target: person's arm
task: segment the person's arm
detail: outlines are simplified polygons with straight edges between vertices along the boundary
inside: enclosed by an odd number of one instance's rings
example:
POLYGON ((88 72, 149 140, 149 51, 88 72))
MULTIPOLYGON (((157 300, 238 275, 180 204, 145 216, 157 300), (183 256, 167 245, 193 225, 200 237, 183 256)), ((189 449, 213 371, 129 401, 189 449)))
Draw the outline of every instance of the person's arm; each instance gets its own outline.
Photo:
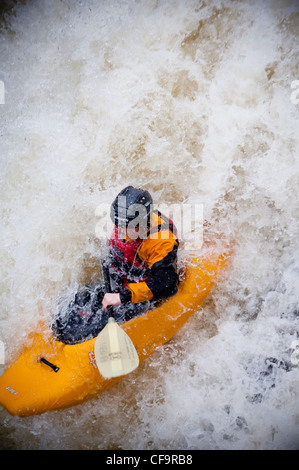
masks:
MULTIPOLYGON (((175 239, 160 240, 152 240, 147 244, 146 249, 149 254, 148 256, 150 267, 151 265, 149 276, 147 280, 139 283, 130 283, 127 288, 122 290, 120 293, 120 299, 122 303, 131 302, 132 304, 149 300, 158 300, 169 297, 177 292, 178 276, 173 265, 177 255, 177 249, 178 245, 175 239)), ((144 254, 145 249, 142 253, 144 254)))

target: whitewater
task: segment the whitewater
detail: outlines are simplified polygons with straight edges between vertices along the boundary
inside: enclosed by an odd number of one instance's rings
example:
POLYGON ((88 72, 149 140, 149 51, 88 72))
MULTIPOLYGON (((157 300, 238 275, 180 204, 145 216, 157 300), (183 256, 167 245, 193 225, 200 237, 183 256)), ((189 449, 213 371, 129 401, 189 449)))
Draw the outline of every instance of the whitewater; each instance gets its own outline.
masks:
POLYGON ((175 338, 113 388, 93 400, 75 407, 28 418, 13 417, 0 409, 0 449, 116 449, 273 450, 299 449, 299 148, 298 125, 299 101, 299 8, 296 0, 126 0, 24 0, 2 2, 0 30, 1 251, 0 308, 0 340, 5 346, 5 363, 12 362, 26 337, 40 320, 49 321, 62 294, 98 277, 102 246, 96 238, 96 227, 102 222, 97 206, 110 203, 121 189, 130 184, 150 190, 156 204, 201 204, 203 208, 203 235, 205 243, 230 243, 234 250, 229 263, 201 310, 197 311, 175 338))

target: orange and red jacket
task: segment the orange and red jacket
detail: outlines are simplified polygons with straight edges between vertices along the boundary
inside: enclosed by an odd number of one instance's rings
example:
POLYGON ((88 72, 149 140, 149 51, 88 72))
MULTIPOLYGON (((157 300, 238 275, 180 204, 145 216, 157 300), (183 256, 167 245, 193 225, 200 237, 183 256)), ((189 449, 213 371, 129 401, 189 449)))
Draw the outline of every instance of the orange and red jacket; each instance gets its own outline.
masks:
POLYGON ((115 275, 122 279, 122 287, 120 290, 120 296, 122 303, 130 302, 134 304, 140 302, 163 299, 175 294, 177 291, 178 277, 176 272, 175 265, 179 243, 176 233, 176 229, 172 221, 158 211, 153 211, 150 216, 147 232, 143 237, 133 240, 126 237, 125 239, 119 237, 119 228, 115 227, 109 242, 110 254, 110 266, 115 275))

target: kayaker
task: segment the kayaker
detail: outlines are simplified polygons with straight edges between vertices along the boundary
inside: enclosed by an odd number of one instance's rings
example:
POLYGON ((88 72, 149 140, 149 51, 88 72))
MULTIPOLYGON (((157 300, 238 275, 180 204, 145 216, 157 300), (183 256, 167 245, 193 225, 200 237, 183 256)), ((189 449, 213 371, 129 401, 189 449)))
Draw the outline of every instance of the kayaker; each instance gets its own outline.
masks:
POLYGON ((105 293, 105 288, 103 284, 92 286, 84 286, 77 291, 72 300, 65 298, 60 299, 57 312, 54 316, 52 327, 57 339, 67 344, 75 344, 95 337, 107 323, 109 315, 107 310, 108 306, 114 306, 113 315, 116 321, 121 322, 126 321, 143 313, 160 301, 176 294, 178 282, 178 276, 176 270, 177 251, 179 244, 176 229, 172 221, 158 211, 153 209, 153 202, 150 193, 145 190, 128 186, 118 194, 111 206, 111 217, 114 224, 114 228, 109 241, 109 252, 104 263, 109 272, 111 292, 105 293))
POLYGON ((107 260, 113 292, 105 294, 102 304, 106 311, 109 305, 116 306, 129 303, 134 304, 150 301, 156 301, 174 295, 177 291, 178 277, 175 266, 177 258, 177 251, 179 244, 176 233, 176 229, 172 221, 158 211, 153 209, 153 201, 149 192, 145 190, 128 186, 118 194, 111 206, 111 218, 114 224, 114 229, 109 242, 109 255, 107 260))

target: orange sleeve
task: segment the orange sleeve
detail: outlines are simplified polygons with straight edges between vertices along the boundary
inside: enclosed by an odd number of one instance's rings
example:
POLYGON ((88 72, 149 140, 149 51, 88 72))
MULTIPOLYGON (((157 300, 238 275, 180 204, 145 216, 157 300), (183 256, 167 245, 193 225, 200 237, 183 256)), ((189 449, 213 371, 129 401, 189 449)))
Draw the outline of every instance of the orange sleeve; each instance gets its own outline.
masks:
POLYGON ((159 238, 156 237, 152 238, 147 238, 143 243, 138 253, 140 259, 148 263, 151 268, 156 262, 160 261, 168 255, 173 249, 177 242, 172 233, 168 231, 163 231, 158 234, 159 238))
POLYGON ((152 292, 147 285, 146 282, 140 282, 138 283, 132 283, 128 284, 127 288, 130 290, 132 295, 131 302, 133 304, 150 300, 154 297, 152 292))
MULTIPOLYGON (((173 249, 177 242, 177 241, 172 232, 167 230, 168 231, 161 231, 146 239, 141 246, 138 252, 139 258, 147 263, 150 268, 157 262, 163 260, 173 249)), ((138 283, 131 283, 127 286, 132 295, 131 302, 132 304, 149 300, 151 300, 154 296, 151 290, 145 282, 140 282, 138 283)))

